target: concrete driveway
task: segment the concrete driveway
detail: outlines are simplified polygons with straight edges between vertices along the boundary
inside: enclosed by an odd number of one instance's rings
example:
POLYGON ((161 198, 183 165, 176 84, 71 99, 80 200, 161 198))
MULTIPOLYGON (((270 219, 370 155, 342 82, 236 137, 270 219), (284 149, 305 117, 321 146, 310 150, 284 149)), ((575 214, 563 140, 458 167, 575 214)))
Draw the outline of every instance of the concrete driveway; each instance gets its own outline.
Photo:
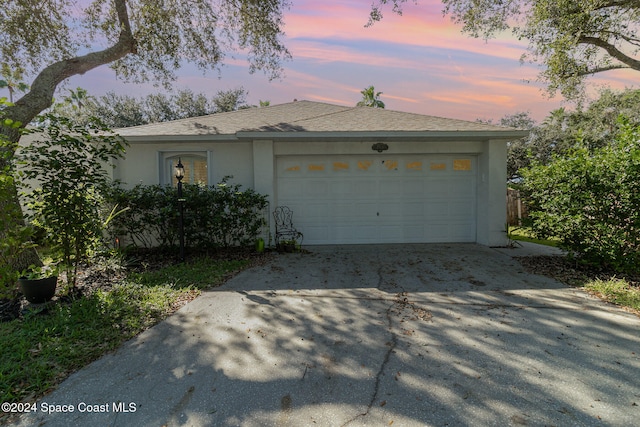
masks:
POLYGON ((332 426, 591 425, 631 426, 640 420, 640 319, 550 279, 526 273, 509 252, 471 244, 433 245, 314 247, 309 254, 278 254, 271 263, 243 272, 223 286, 204 294, 166 321, 138 336, 120 349, 75 374, 38 404, 50 410, 52 405, 71 405, 74 413, 32 414, 22 419, 22 425, 69 426, 332 426))

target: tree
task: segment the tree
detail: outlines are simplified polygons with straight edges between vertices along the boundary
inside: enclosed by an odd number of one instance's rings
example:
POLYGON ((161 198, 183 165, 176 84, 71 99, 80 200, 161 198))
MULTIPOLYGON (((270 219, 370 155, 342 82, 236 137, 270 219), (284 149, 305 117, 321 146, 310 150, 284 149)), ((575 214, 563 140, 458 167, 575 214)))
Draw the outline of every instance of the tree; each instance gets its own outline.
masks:
POLYGON ((381 91, 376 93, 373 85, 366 88, 361 92, 362 96, 362 100, 355 105, 359 106, 363 106, 377 108, 385 108, 385 104, 379 98, 382 93, 381 91))
POLYGON ((523 192, 529 208, 529 214, 534 232, 540 236, 554 236, 561 240, 562 246, 584 261, 624 272, 637 273, 640 267, 640 213, 637 208, 640 203, 640 184, 638 177, 640 170, 640 127, 630 125, 627 120, 621 119, 619 132, 610 144, 594 149, 580 142, 563 157, 554 156, 548 164, 533 161, 531 166, 523 171, 523 192))
MULTIPOLYGON (((622 126, 618 118, 623 115, 630 124, 636 126, 640 125, 640 90, 627 90, 618 92, 607 89, 600 92, 600 97, 585 108, 578 108, 575 112, 561 108, 554 110, 538 125, 526 112, 507 115, 500 120, 500 125, 529 130, 531 131, 527 137, 508 143, 507 171, 509 181, 521 181, 520 170, 529 166, 534 162, 545 165, 549 164, 555 156, 564 156, 579 145, 592 150, 610 145, 622 131, 622 126)), ((490 119, 487 123, 493 123, 490 119)))
POLYGON ((215 112, 219 113, 224 112, 235 111, 242 108, 247 107, 246 100, 247 92, 242 88, 237 88, 224 91, 218 91, 212 102, 215 107, 215 112))
POLYGON ((152 81, 168 84, 175 78, 175 72, 184 61, 194 62, 202 70, 216 69, 224 59, 226 49, 238 48, 247 54, 251 72, 262 69, 272 77, 279 75, 281 60, 289 57, 289 53, 280 41, 283 11, 288 5, 287 0, 237 0, 218 2, 207 0, 196 0, 188 2, 164 2, 161 8, 155 0, 142 0, 134 2, 123 0, 94 0, 85 8, 76 0, 27 1, 7 0, 0 11, 0 54, 9 66, 15 69, 22 65, 27 75, 38 73, 31 86, 31 90, 9 108, 8 116, 25 124, 51 105, 54 92, 58 85, 69 77, 89 71, 101 65, 109 64, 123 80, 136 83, 152 81), (78 56, 78 51, 86 46, 98 46, 104 40, 108 47, 78 56), (77 19, 63 18, 76 15, 79 9, 82 13, 77 19))
MULTIPOLYGON (((54 93, 59 84, 72 76, 85 73, 102 65, 109 64, 121 79, 131 82, 155 81, 167 85, 175 78, 175 71, 186 61, 193 62, 203 70, 217 69, 223 61, 227 49, 241 50, 247 56, 251 72, 262 69, 272 78, 279 75, 281 61, 291 56, 280 40, 283 12, 288 6, 288 0, 233 0, 217 2, 210 0, 176 1, 159 3, 155 0, 94 0, 87 2, 76 0, 5 0, 0 8, 0 56, 12 70, 23 68, 26 76, 35 76, 28 92, 5 110, 6 117, 24 127, 40 113, 52 105, 54 93)), ((0 123, 0 132, 12 142, 18 142, 21 130, 0 123)), ((8 191, 9 196, 0 200, 0 210, 19 205, 16 191, 8 191)), ((7 144, 1 149, 9 152, 8 156, 0 155, 0 170, 12 159, 14 144, 7 144)), ((25 267, 36 260, 34 254, 21 258, 25 267)), ((1 239, 8 230, 0 230, 1 239)))
MULTIPOLYGON (((516 181, 520 178, 519 174, 519 170, 529 164, 529 152, 528 145, 530 137, 529 136, 516 140, 507 142, 507 179, 510 181, 516 181)), ((535 120, 530 117, 530 112, 516 112, 518 113, 505 115, 498 123, 500 126, 509 127, 521 130, 532 130, 536 124, 535 120)), ((493 120, 476 120, 479 122, 493 124, 493 120)))
MULTIPOLYGON (((635 0, 443 0, 445 14, 449 14, 455 22, 463 26, 463 31, 475 37, 491 38, 504 31, 511 29, 516 36, 529 42, 529 56, 523 56, 523 60, 531 59, 542 63, 545 67, 540 76, 548 83, 548 90, 552 94, 559 90, 567 99, 578 98, 582 95, 585 78, 594 74, 619 69, 632 69, 640 72, 640 38, 638 34, 640 18, 640 2, 635 0)), ((403 4, 408 0, 379 0, 372 7, 369 24, 382 19, 382 7, 392 3, 395 13, 401 13, 403 4)))
MULTIPOLYGON (((535 127, 530 134, 527 143, 529 154, 528 162, 534 160, 543 164, 548 164, 554 156, 564 156, 579 145, 591 150, 605 147, 613 143, 623 130, 618 118, 623 115, 631 125, 640 125, 640 90, 627 90, 620 92, 609 90, 603 90, 598 99, 594 101, 585 108, 579 108, 574 111, 568 111, 563 108, 552 111, 548 117, 540 125, 535 127)), ((527 166, 526 162, 521 166, 527 166)))
POLYGON ((110 92, 98 98, 91 115, 98 117, 108 126, 115 129, 116 128, 134 126, 148 123, 144 110, 144 103, 133 97, 126 95, 118 95, 113 92, 110 92))
POLYGON ((0 89, 7 88, 9 92, 9 102, 13 103, 14 94, 16 91, 23 92, 27 91, 29 87, 22 80, 24 71, 22 67, 18 67, 14 70, 11 69, 7 63, 3 63, 0 67, 0 75, 4 78, 0 80, 0 89))
POLYGON ((138 98, 125 95, 120 95, 110 92, 98 98, 88 95, 85 90, 78 88, 60 102, 54 105, 53 110, 55 114, 74 119, 78 124, 88 124, 93 117, 97 117, 107 126, 111 128, 119 128, 180 119, 236 110, 242 108, 248 108, 245 102, 247 92, 242 88, 218 91, 216 95, 210 99, 203 93, 196 94, 188 89, 179 90, 175 93, 157 93, 138 98), (83 108, 77 108, 78 93, 82 93, 83 108))

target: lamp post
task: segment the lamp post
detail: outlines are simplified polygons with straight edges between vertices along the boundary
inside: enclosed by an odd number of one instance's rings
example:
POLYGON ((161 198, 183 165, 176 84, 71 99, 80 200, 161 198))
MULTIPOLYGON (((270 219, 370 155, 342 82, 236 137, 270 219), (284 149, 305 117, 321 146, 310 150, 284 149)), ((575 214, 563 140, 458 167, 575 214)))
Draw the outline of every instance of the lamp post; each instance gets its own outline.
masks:
POLYGON ((184 245, 184 204, 185 200, 182 193, 182 180, 185 175, 185 170, 180 158, 179 159, 178 163, 175 167, 175 176, 177 180, 178 197, 179 209, 179 229, 180 251, 180 262, 185 262, 184 245))

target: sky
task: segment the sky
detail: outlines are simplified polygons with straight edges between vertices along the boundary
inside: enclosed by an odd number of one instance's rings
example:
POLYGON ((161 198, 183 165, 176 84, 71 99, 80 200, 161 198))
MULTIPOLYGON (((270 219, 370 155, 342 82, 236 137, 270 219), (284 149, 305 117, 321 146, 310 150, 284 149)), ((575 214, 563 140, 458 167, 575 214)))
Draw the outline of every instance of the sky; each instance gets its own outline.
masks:
MULTIPOLYGON (((461 32, 461 27, 442 14, 442 3, 438 0, 418 0, 418 4, 406 3, 402 17, 387 10, 382 21, 365 29, 371 1, 310 1, 292 0, 292 7, 285 13, 284 42, 294 58, 284 63, 283 78, 270 81, 261 73, 249 74, 249 67, 243 59, 228 57, 220 73, 203 74, 194 67, 188 66, 179 71, 174 89, 187 89, 212 96, 218 91, 243 87, 248 93, 247 102, 253 104, 268 100, 273 105, 302 99, 351 106, 361 99, 360 91, 373 84, 387 109, 469 120, 497 120, 506 115, 525 111, 538 121, 542 121, 551 111, 562 106, 572 108, 558 95, 550 99, 537 79, 540 68, 535 64, 521 64, 520 59, 527 45, 509 34, 487 41, 471 38, 461 32)), ((134 85, 120 82, 107 66, 70 79, 68 87, 83 87, 94 95, 101 95, 109 91, 137 96, 164 90, 150 85, 134 85)), ((603 84, 615 89, 639 86, 637 71, 617 71, 590 78, 590 90, 595 94, 603 84)))

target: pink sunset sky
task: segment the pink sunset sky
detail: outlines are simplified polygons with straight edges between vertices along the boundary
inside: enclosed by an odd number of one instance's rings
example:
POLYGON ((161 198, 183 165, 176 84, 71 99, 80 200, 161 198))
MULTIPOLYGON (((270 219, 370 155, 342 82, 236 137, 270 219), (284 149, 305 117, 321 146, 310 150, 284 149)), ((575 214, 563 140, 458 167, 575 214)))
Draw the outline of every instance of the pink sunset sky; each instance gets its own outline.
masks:
MULTIPOLYGON (((307 1, 293 0, 291 8, 285 15, 285 44, 294 58, 284 64, 284 75, 280 80, 270 81, 260 72, 250 75, 245 60, 229 56, 221 72, 203 76, 200 71, 188 65, 181 70, 174 89, 186 88, 212 96, 218 91, 242 87, 248 91, 248 103, 257 104, 260 99, 277 104, 303 99, 352 106, 361 99, 360 90, 373 84, 388 109, 469 120, 482 119, 498 119, 508 114, 527 110, 539 122, 552 110, 562 106, 572 108, 558 96, 549 100, 544 91, 544 86, 536 81, 539 68, 534 64, 520 64, 520 57, 526 50, 526 44, 507 34, 487 42, 461 34, 461 27, 442 14, 442 4, 437 0, 419 0, 418 5, 408 2, 401 17, 386 9, 383 21, 365 29, 371 2, 365 1, 307 1)), ((140 95, 162 90, 148 85, 139 86, 120 82, 106 66, 74 78, 67 87, 82 86, 95 96, 111 91, 121 94, 140 95)), ((640 74, 632 71, 617 71, 590 78, 590 91, 595 94, 604 84, 616 90, 638 86, 640 74)))

